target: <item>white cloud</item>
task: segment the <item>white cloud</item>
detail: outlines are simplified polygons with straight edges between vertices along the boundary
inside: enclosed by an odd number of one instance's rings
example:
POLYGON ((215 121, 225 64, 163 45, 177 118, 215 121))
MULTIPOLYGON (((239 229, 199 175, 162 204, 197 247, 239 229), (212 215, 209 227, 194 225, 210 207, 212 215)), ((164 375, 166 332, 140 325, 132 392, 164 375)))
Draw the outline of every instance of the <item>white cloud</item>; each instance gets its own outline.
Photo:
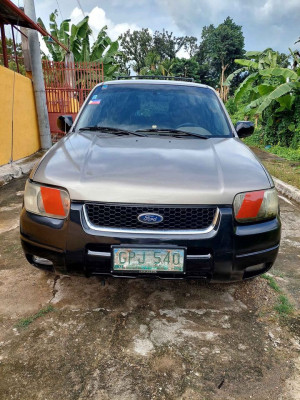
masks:
MULTIPOLYGON (((113 40, 117 40, 120 35, 129 29, 132 30, 137 30, 142 29, 136 24, 130 24, 125 22, 116 24, 110 19, 106 15, 106 11, 96 5, 90 12, 85 12, 85 16, 89 16, 89 24, 93 32, 94 39, 96 38, 98 33, 106 24, 108 28, 108 33, 109 37, 113 40)), ((72 23, 77 24, 83 17, 82 11, 76 6, 72 11, 70 16, 72 23)))
POLYGON ((267 47, 272 47, 277 50, 283 51, 287 51, 288 47, 292 45, 299 35, 299 30, 300 0, 266 0, 201 0, 155 0, 159 1, 165 13, 171 17, 173 23, 183 34, 196 36, 200 39, 201 32, 203 27, 213 23, 216 26, 224 21, 227 16, 230 16, 238 25, 242 25, 245 38, 246 50, 262 50, 267 47))
POLYGON ((190 57, 189 53, 183 48, 181 48, 176 55, 176 57, 181 58, 189 59, 190 57))

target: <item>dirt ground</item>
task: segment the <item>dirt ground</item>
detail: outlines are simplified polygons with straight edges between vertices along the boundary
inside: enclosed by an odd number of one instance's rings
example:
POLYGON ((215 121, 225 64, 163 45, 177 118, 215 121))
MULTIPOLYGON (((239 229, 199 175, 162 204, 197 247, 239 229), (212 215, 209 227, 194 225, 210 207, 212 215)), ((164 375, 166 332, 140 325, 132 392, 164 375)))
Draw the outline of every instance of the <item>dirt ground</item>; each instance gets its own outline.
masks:
POLYGON ((279 295, 263 278, 236 284, 215 285, 192 281, 127 280, 108 279, 105 285, 97 278, 57 276, 39 271, 28 264, 24 258, 20 248, 18 222, 25 178, 13 181, 0 189, 0 399, 35 400, 86 400, 131 400, 158 399, 241 400, 245 399, 266 400, 300 400, 300 231, 300 209, 288 200, 280 198, 283 227, 282 243, 279 256, 270 273, 294 306, 294 311, 288 316, 280 316, 275 309, 279 295), (37 318, 28 319, 42 310, 44 314, 37 318))

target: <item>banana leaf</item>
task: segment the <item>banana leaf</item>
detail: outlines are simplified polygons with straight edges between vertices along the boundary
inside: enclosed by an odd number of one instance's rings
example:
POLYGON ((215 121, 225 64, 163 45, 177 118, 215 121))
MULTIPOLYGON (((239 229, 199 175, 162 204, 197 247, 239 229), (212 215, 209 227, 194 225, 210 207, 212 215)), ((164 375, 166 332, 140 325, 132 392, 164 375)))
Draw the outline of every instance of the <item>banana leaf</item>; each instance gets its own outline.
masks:
POLYGON ((236 91, 235 94, 234 102, 236 103, 240 100, 244 93, 249 89, 253 82, 257 79, 258 75, 258 73, 256 72, 248 76, 241 84, 236 91))

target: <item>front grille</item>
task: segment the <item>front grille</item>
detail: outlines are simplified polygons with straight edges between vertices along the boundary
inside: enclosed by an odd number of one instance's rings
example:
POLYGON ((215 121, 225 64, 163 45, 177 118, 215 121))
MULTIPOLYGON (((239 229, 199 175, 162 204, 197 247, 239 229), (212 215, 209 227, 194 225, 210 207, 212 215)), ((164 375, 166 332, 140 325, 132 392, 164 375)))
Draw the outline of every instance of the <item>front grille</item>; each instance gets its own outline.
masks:
POLYGON ((159 206, 135 205, 87 203, 85 207, 87 219, 93 226, 110 228, 127 229, 133 230, 137 229, 156 230, 202 230, 207 228, 212 224, 218 207, 210 206, 159 206), (146 224, 139 221, 138 216, 144 213, 156 213, 163 216, 163 221, 155 224, 146 224))

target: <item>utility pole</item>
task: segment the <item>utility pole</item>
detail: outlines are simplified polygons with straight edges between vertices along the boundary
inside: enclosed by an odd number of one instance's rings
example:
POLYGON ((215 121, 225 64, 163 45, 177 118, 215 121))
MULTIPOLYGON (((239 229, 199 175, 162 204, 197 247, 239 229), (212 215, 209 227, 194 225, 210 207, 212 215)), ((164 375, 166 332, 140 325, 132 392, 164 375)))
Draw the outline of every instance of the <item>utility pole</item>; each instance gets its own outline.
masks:
MULTIPOLYGON (((31 63, 33 84, 34 88, 39 128, 41 144, 42 149, 49 149, 52 145, 49 122, 47 109, 45 88, 44 84, 40 50, 39 40, 37 31, 28 28, 28 39, 31 63)), ((24 4, 25 14, 36 23, 36 16, 35 9, 34 0, 24 0, 24 4)))

